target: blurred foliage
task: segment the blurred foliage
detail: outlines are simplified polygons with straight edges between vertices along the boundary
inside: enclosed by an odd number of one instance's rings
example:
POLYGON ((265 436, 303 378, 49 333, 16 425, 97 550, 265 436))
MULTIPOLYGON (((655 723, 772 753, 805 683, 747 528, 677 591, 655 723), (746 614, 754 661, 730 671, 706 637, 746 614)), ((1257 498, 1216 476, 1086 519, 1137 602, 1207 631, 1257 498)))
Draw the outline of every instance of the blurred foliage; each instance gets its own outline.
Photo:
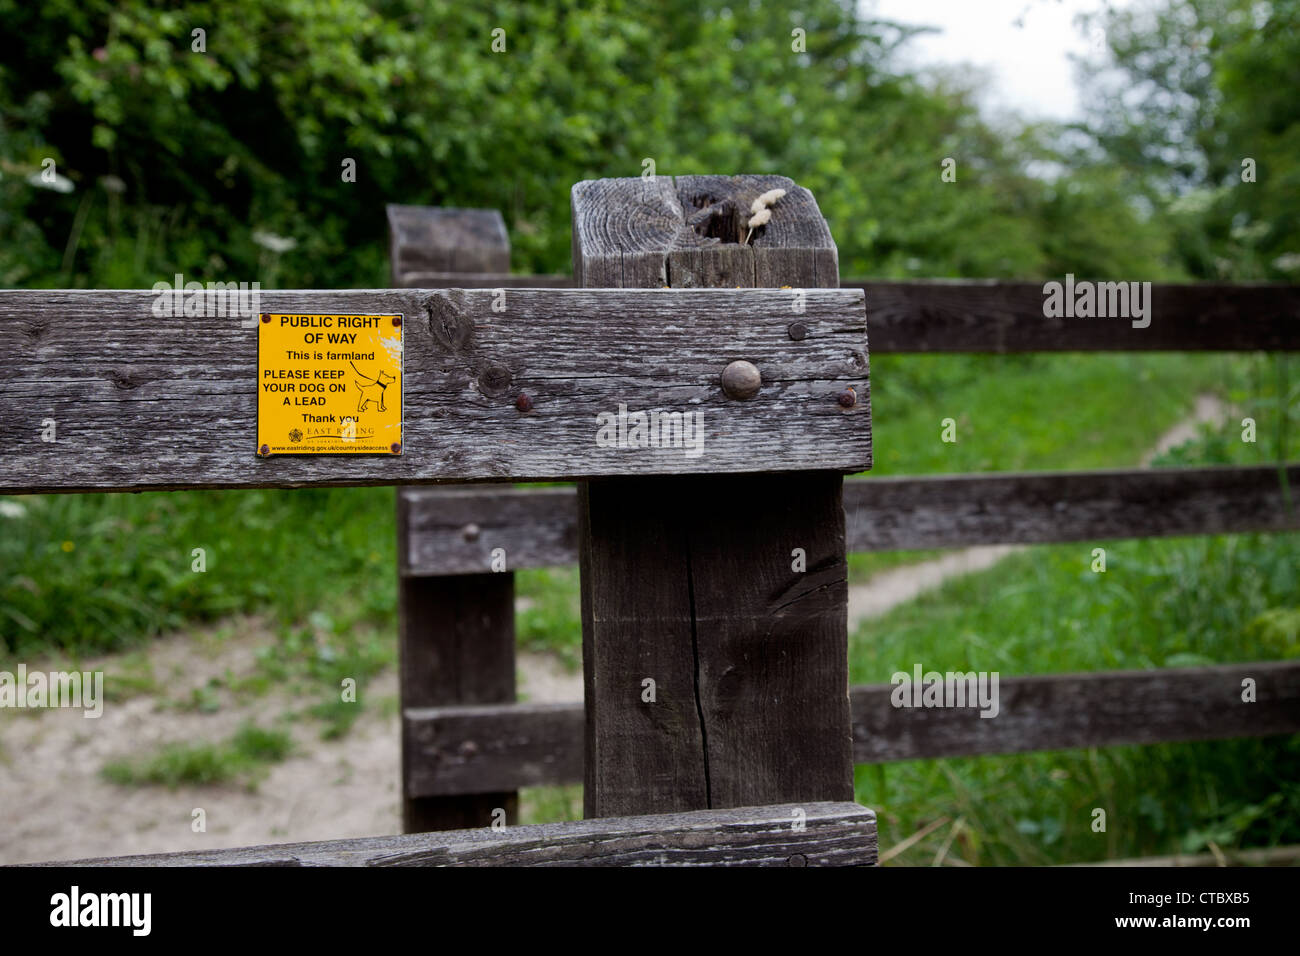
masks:
POLYGON ((1297 279, 1300 275, 1300 104, 1294 92, 1300 88, 1300 0, 1164 0, 1111 11, 1092 20, 1106 31, 1110 47, 1108 60, 1085 65, 1089 121, 1082 126, 1101 155, 1129 171, 1132 191, 1153 213, 1151 219, 1172 241, 1179 263, 1196 279, 1297 279))
POLYGON ((660 174, 738 172, 787 173, 816 193, 840 246, 842 273, 897 276, 1178 275, 1181 268, 1157 222, 1132 202, 1132 180, 1118 167, 1063 153, 1060 131, 1049 126, 1000 129, 980 118, 968 80, 913 75, 897 65, 910 30, 859 14, 853 0, 811 0, 794 10, 775 2, 509 3, 488 11, 440 0, 213 0, 159 3, 148 0, 0 0, 0 228, 0 285, 149 286, 178 272, 200 280, 261 281, 265 287, 357 287, 384 283, 385 202, 497 207, 507 216, 517 269, 564 271, 569 263, 569 188, 582 178, 640 175, 648 158, 660 174), (71 191, 37 188, 45 158, 53 159, 71 191), (957 160, 957 182, 941 182, 941 162, 957 160), (345 158, 356 159, 356 183, 341 178, 345 158), (793 52, 793 30, 806 30, 806 52, 793 52), (495 28, 505 29, 505 52, 491 50, 495 28), (193 30, 205 30, 205 52, 194 52, 193 30), (1032 169, 1066 169, 1062 176, 1031 176, 1032 169))

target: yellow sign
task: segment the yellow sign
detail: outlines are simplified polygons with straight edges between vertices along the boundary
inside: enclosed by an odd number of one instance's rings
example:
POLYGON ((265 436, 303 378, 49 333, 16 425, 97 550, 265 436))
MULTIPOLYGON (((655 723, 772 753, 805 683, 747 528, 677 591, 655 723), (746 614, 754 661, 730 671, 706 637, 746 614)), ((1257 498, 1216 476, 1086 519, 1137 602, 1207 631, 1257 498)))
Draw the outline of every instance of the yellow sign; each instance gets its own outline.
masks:
POLYGON ((258 361, 258 454, 264 456, 282 454, 400 454, 402 438, 402 363, 403 341, 401 315, 262 314, 259 326, 258 361))

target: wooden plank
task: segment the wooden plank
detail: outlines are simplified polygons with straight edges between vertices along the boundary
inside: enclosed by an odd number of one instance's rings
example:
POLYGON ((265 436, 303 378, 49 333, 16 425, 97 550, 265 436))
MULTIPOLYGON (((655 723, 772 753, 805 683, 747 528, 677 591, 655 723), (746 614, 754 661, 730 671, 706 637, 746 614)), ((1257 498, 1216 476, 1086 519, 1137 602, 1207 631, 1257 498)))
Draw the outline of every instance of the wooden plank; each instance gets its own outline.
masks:
POLYGON ((409 792, 418 795, 447 795, 470 794, 505 788, 576 784, 584 781, 584 707, 582 702, 499 705, 419 707, 403 710, 403 732, 410 743, 405 771, 409 792))
MULTIPOLYGON (((824 473, 724 478, 644 478, 587 482, 578 491, 586 713, 584 798, 587 817, 852 797, 847 694, 846 573, 840 475, 824 473), (806 553, 806 568, 795 568, 794 548, 806 553)), ((745 176, 581 182, 573 188, 574 274, 585 287, 788 286, 787 336, 798 343, 826 334, 806 324, 800 289, 838 284, 836 250, 812 194, 784 177, 745 176), (761 193, 784 188, 769 225, 745 234, 751 204, 761 193)), ((869 402, 865 332, 856 356, 855 403, 836 407, 869 424, 869 402)), ((765 384, 772 376, 742 338, 732 358, 757 363, 765 384)))
MULTIPOLYGON (((1287 510, 1276 467, 1264 465, 874 478, 844 482, 848 551, 859 552, 1171 536, 1300 530, 1300 515, 1287 510)), ((447 502, 420 488, 402 492, 410 499, 413 533, 401 558, 403 575, 476 574, 487 566, 493 548, 506 548, 512 568, 563 566, 577 564, 577 494, 574 488, 484 490, 478 487, 458 488, 447 502)), ((1300 464, 1286 468, 1293 498, 1300 496, 1300 464)))
MULTIPOLYGON (((981 719, 975 711, 954 709, 895 709, 889 701, 894 685, 864 685, 851 688, 855 763, 875 763, 943 757, 1266 736, 1300 732, 1300 661, 1276 661, 1195 668, 999 678, 999 716, 981 719), (1241 702, 1242 678, 1257 680, 1257 703, 1241 702)), ((426 767, 439 766, 437 775, 425 769, 411 776, 418 792, 472 793, 484 788, 569 784, 582 780, 583 706, 579 703, 418 709, 403 715, 426 767)))
MULTIPOLYGON (((33 291, 0 291, 0 444, 0 492, 152 490, 183 487, 282 487, 497 480, 546 480, 612 475, 824 469, 856 471, 870 462, 869 421, 864 408, 842 410, 835 397, 845 385, 863 383, 862 293, 833 290, 808 291, 804 318, 818 333, 795 342, 788 335, 790 293, 774 290, 517 290, 501 296, 489 290, 286 291, 261 293, 261 311, 405 315, 404 438, 401 456, 256 456, 256 329, 240 318, 155 318, 151 291, 33 291), (703 424, 703 444, 640 448, 598 445, 598 414, 619 415, 621 405, 632 411, 692 411, 703 424), (719 385, 721 369, 741 354, 759 365, 769 382, 753 401, 729 401, 719 385), (41 440, 47 418, 56 421, 56 442, 41 440), (530 411, 516 407, 519 394, 530 396, 530 411)), ((214 312, 220 299, 216 292, 203 295, 214 312)))
POLYGON ((1300 846, 1282 846, 1254 849, 1219 849, 1217 853, 1189 854, 1094 861, 1084 863, 1062 864, 1071 867, 1164 867, 1201 868, 1231 866, 1295 866, 1300 864, 1300 846))
MULTIPOLYGON (((401 572, 413 539, 429 540, 423 526, 428 516, 445 510, 437 504, 460 489, 443 487, 404 493, 397 488, 398 604, 401 708, 462 704, 513 703, 516 697, 514 602, 515 574, 484 560, 456 580, 410 576, 401 572), (418 494, 425 507, 414 521, 409 494, 418 494)), ((395 285, 419 283, 402 269, 435 264, 446 269, 467 265, 477 268, 508 267, 509 245, 500 215, 475 215, 484 211, 452 211, 390 207, 392 279, 395 285), (466 250, 449 255, 448 247, 466 250)), ((404 832, 461 829, 500 822, 517 823, 518 799, 515 789, 455 796, 413 794, 409 784, 412 744, 406 725, 402 730, 402 795, 404 832)), ((509 485, 484 485, 479 491, 504 490, 509 485)))
POLYGON ((1012 678, 1000 681, 998 716, 983 719, 974 708, 895 708, 890 701, 893 685, 855 689, 853 694, 855 762, 868 763, 939 757, 1265 736, 1300 731, 1300 661, 1272 661, 1183 669, 1108 672, 1012 678), (1256 703, 1242 702, 1244 678, 1256 680, 1256 703))
POLYGON ((390 238, 390 265, 395 284, 400 287, 422 287, 416 276, 431 273, 474 273, 509 272, 510 244, 501 212, 491 209, 468 209, 390 204, 386 207, 390 238))
POLYGON ((44 865, 105 867, 134 866, 618 866, 871 866, 877 863, 876 817, 873 811, 848 802, 794 804, 509 827, 499 830, 488 828, 242 848, 89 859, 44 865))
MULTIPOLYGON (((503 704, 516 700, 515 674, 514 573, 488 573, 451 577, 400 578, 399 591, 400 693, 403 709, 452 704, 503 704)), ((411 783, 412 754, 417 751, 408 726, 403 726, 403 827, 405 832, 456 829, 490 825, 499 808, 510 822, 517 821, 517 797, 514 786, 458 798, 423 793, 411 783)))
POLYGON ((872 351, 877 354, 904 352, 982 352, 1208 350, 1219 351, 1300 350, 1300 285, 1232 283, 1152 283, 1149 325, 1138 329, 1126 318, 1049 318, 1044 316, 1044 281, 934 280, 890 282, 874 281, 842 284, 865 289, 872 351))
POLYGON ((405 286, 415 288, 505 289, 516 288, 573 288, 574 284, 572 277, 567 275, 538 274, 483 273, 430 272, 410 272, 403 276, 405 286))
MULTIPOLYGON (((1121 319, 1046 318, 1043 314, 1043 282, 1033 281, 923 279, 901 282, 872 279, 845 279, 840 288, 864 289, 872 353, 1012 353, 1045 351, 1215 351, 1300 350, 1300 285, 1259 283, 1152 283, 1152 325, 1142 330, 1121 319)), ((490 274, 457 276, 445 272, 410 276, 411 284, 427 288, 454 286, 459 288, 568 287, 576 284, 571 276, 490 274)))
POLYGON ((484 489, 477 487, 400 489, 409 517, 409 532, 399 548, 399 572, 404 576, 479 574, 491 568, 493 552, 502 549, 509 570, 572 565, 578 563, 577 534, 577 495, 574 487, 484 489))
MULTIPOLYGON (((1288 512, 1278 470, 1275 466, 1143 469, 871 479, 846 483, 845 504, 852 552, 957 547, 985 544, 1022 544, 1187 535, 1300 530, 1300 504, 1288 512)), ((1300 498, 1300 464, 1287 467, 1292 499, 1300 498)))

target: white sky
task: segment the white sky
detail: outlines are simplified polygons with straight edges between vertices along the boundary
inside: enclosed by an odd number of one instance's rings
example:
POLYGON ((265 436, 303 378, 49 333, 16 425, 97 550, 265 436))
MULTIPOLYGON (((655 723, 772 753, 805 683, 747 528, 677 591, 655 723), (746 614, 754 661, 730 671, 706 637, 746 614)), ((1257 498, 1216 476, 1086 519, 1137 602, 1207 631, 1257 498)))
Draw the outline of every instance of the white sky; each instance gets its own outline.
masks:
POLYGON ((1103 37, 1087 35, 1075 22, 1076 14, 1132 6, 1135 0, 860 0, 863 10, 900 23, 940 27, 943 32, 916 37, 903 49, 910 50, 904 61, 913 66, 974 64, 990 71, 992 81, 981 104, 994 111, 1014 110, 1027 118, 1065 120, 1080 119, 1080 105, 1069 53, 1085 54, 1103 49, 1103 37))

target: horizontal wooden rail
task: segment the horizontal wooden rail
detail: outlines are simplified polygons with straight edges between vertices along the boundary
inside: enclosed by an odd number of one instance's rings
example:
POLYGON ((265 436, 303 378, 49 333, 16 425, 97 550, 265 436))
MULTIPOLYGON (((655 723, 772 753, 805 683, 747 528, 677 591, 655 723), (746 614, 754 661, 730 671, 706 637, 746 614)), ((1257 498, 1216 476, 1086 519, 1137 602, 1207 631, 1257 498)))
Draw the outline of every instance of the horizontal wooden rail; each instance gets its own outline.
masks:
POLYGON ((870 466, 870 438, 862 293, 854 290, 806 290, 795 315, 792 292, 777 289, 486 291, 288 291, 260 293, 259 312, 405 316, 401 389, 404 426, 400 455, 257 455, 258 321, 224 314, 228 300, 218 292, 197 293, 196 316, 160 317, 152 312, 159 298, 149 291, 0 291, 0 493, 142 490, 560 479, 636 475, 819 470, 856 471, 870 466), (730 400, 719 385, 723 368, 740 357, 756 364, 764 381, 755 398, 730 400), (653 412, 677 416, 652 429, 627 415, 653 412), (852 385, 859 401, 846 409, 836 399, 852 385), (796 317, 811 333, 797 341, 788 331, 796 317))
POLYGON ((431 289, 438 288, 489 289, 532 288, 575 288, 572 276, 565 274, 462 273, 454 272, 425 272, 413 271, 401 275, 402 287, 431 289))
MULTIPOLYGON (((1300 465, 1291 465, 1287 472, 1295 508, 1288 512, 1276 466, 1111 470, 1009 474, 901 477, 846 481, 843 493, 849 551, 899 550, 1011 543, 1040 543, 1164 536, 1300 530, 1300 465)), ((573 488, 501 489, 403 489, 409 532, 399 552, 400 572, 409 577, 480 573, 491 568, 493 551, 502 548, 510 570, 577 564, 576 496, 573 488)))
POLYGON ((1212 351, 1300 350, 1300 284, 1152 283, 1147 328, 1135 328, 1129 318, 1051 318, 1044 316, 1044 282, 985 280, 925 280, 902 282, 842 282, 841 286, 866 290, 869 337, 873 354, 942 352, 1135 351, 1187 350, 1212 351))
MULTIPOLYGON (((891 701, 894 684, 850 688, 855 763, 876 763, 929 758, 1263 736, 1300 732, 1300 661, 1231 664, 1199 668, 1000 678, 997 716, 981 717, 978 708, 896 708, 891 701), (1243 679, 1255 680, 1255 703, 1242 702, 1243 679)), ((581 782, 583 775, 583 705, 578 703, 445 707, 408 710, 403 717, 412 742, 406 776, 413 796, 468 793, 581 782)))
POLYGON ((1091 540, 1300 530, 1300 465, 1289 465, 1287 475, 1293 504, 1289 510, 1277 466, 1170 468, 873 479, 846 483, 844 499, 850 552, 956 547, 987 544, 1031 544, 1091 540))
POLYGON ((789 866, 871 866, 877 862, 876 817, 872 811, 852 803, 809 803, 587 820, 577 822, 446 831, 319 842, 90 859, 47 865, 66 866, 614 866, 622 865, 789 866))
MULTIPOLYGON (((1135 329, 1130 318, 1051 318, 1044 316, 1044 282, 989 280, 842 280, 840 287, 865 289, 871 353, 1010 353, 1052 351, 1219 351, 1300 350, 1300 285, 1261 283, 1151 283, 1150 325, 1135 329)), ((431 288, 447 285, 465 288, 556 287, 572 285, 572 277, 559 275, 424 273, 409 278, 431 288)))

